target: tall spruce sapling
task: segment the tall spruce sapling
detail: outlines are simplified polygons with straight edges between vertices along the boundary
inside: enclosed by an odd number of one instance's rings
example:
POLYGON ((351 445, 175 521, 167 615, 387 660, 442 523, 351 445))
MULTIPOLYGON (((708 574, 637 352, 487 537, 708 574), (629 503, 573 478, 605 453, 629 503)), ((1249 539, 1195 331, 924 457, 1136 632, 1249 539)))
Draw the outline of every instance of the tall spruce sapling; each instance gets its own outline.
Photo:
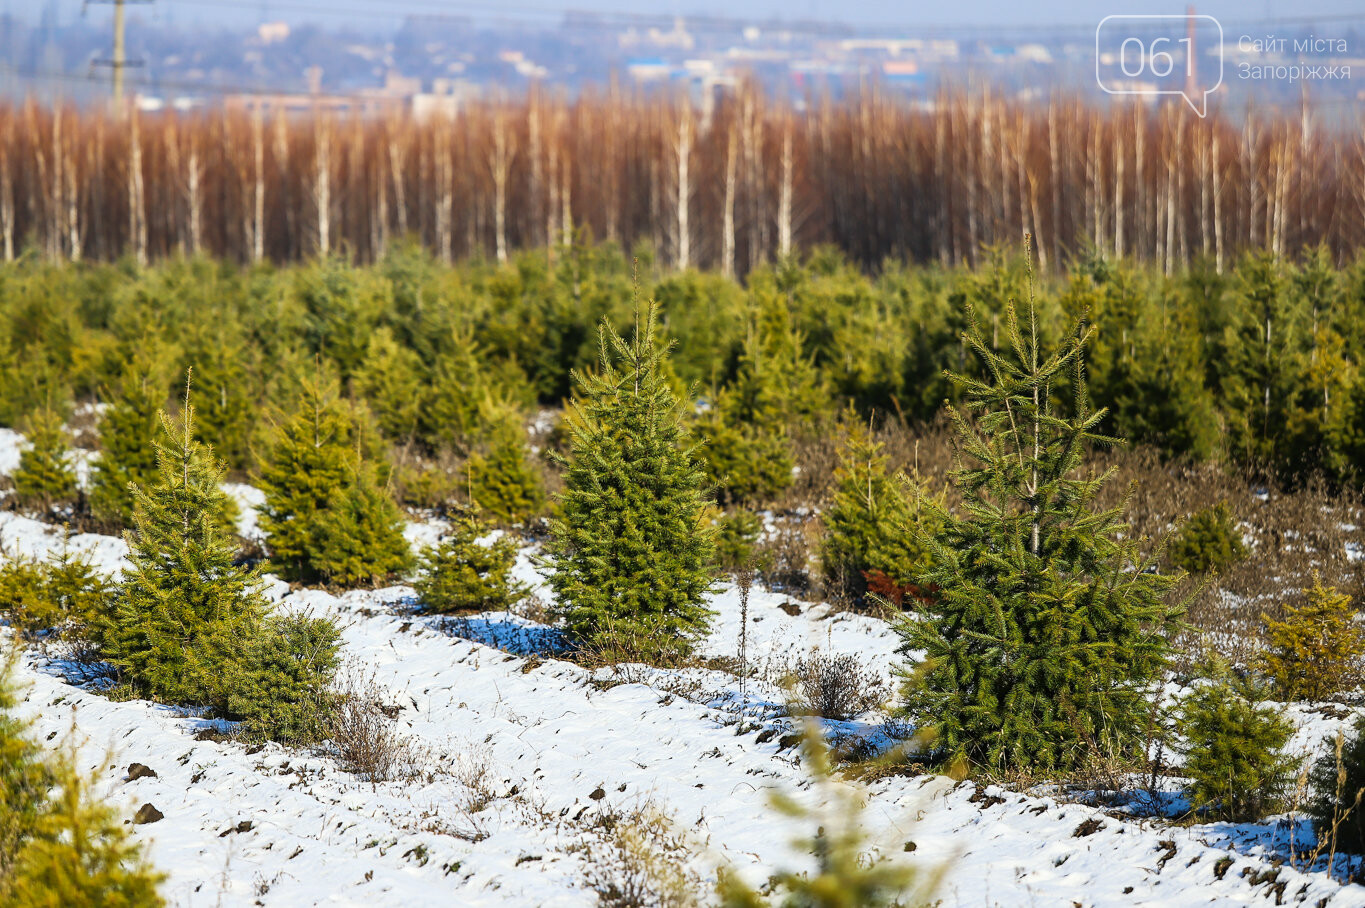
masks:
POLYGON ((104 657, 119 670, 136 693, 161 701, 208 708, 216 716, 242 721, 249 736, 304 744, 320 736, 327 702, 325 690, 337 666, 340 634, 331 622, 305 615, 275 615, 264 597, 260 575, 234 563, 235 547, 223 529, 221 479, 224 469, 194 437, 194 416, 187 389, 180 427, 163 415, 165 441, 156 447, 161 477, 151 489, 135 488, 134 530, 128 536, 132 566, 115 592, 113 610, 103 634, 104 657))
POLYGON ((1072 318, 1084 315, 1104 327, 1090 349, 1088 360, 1092 395, 1108 403, 1110 423, 1118 433, 1142 439, 1144 444, 1170 454, 1189 452, 1201 460, 1214 457, 1221 439, 1212 391, 1205 387, 1204 376, 1206 355, 1191 306, 1178 294, 1154 304, 1142 276, 1125 266, 1096 257, 1073 271, 1069 287, 1062 294, 1062 307, 1072 318))
POLYGON ((1225 425, 1227 450, 1236 457, 1248 462, 1267 462, 1283 466, 1284 443, 1288 428, 1295 422, 1299 401, 1294 384, 1310 336, 1308 313, 1304 301, 1290 294, 1284 267, 1271 252, 1247 253, 1236 267, 1233 292, 1236 302, 1221 340, 1220 360, 1214 377, 1219 393, 1219 403, 1225 425))
POLYGON ((354 426, 338 403, 334 385, 305 380, 293 418, 281 419, 259 475, 259 484, 266 497, 258 521, 267 538, 271 569, 287 581, 317 582, 321 574, 311 561, 318 548, 317 519, 338 501, 349 482, 354 426))
POLYGON ((512 526, 523 523, 541 513, 545 498, 542 481, 529 461, 524 439, 505 437, 494 442, 486 454, 476 453, 466 462, 466 472, 471 500, 488 513, 493 521, 502 526, 512 526))
POLYGON ((1111 474, 1080 476, 1087 445, 1116 443, 1093 432, 1105 413, 1089 409, 1081 356, 1091 333, 1081 325, 1052 355, 1044 356, 1031 292, 1023 332, 1013 304, 1006 310, 1008 353, 995 353, 974 319, 963 339, 985 366, 985 380, 949 374, 963 391, 965 410, 951 409, 959 441, 958 464, 951 477, 963 499, 955 514, 926 498, 938 529, 921 537, 931 562, 919 582, 937 588, 934 600, 900 626, 902 655, 924 654, 904 669, 908 682, 907 711, 934 725, 939 753, 946 761, 999 771, 1017 768, 1066 771, 1083 763, 1094 748, 1135 749, 1152 684, 1168 662, 1169 642, 1182 609, 1166 602, 1175 579, 1158 574, 1127 534, 1121 508, 1097 510, 1095 497, 1111 474), (1054 389, 1070 377, 1072 415, 1065 415, 1053 401, 1054 389))
POLYGON ((230 323, 214 325, 212 337, 196 337, 186 358, 194 370, 198 395, 198 426, 202 438, 229 470, 243 470, 249 462, 255 406, 251 396, 253 380, 246 367, 252 352, 242 342, 243 328, 230 323))
MULTIPOLYGON (((101 453, 92 470, 90 500, 92 516, 108 529, 122 531, 133 527, 137 502, 134 487, 149 489, 159 481, 158 440, 162 432, 166 394, 163 386, 153 378, 154 368, 149 362, 155 353, 137 357, 127 365, 116 393, 100 424, 101 453)), ((239 512, 235 501, 219 488, 213 516, 218 528, 227 538, 235 536, 239 512)))
POLYGON ((787 297, 774 286, 769 275, 755 277, 756 310, 740 356, 736 378, 716 396, 715 405, 697 425, 706 444, 700 455, 722 504, 757 506, 770 503, 793 483, 795 464, 789 433, 822 422, 828 414, 829 397, 820 374, 804 351, 804 339, 795 326, 787 297))
POLYGON ((339 499, 332 507, 316 515, 314 540, 316 547, 310 555, 311 565, 323 583, 339 587, 376 586, 407 571, 412 561, 410 546, 403 534, 403 518, 388 489, 380 485, 374 466, 357 455, 351 463, 348 482, 339 499))
POLYGON ((717 498, 722 504, 759 506, 772 502, 792 484, 796 462, 786 432, 760 422, 749 422, 726 415, 725 399, 729 391, 722 391, 721 404, 706 414, 697 424, 697 432, 705 443, 702 453, 709 483, 717 489, 717 498))
POLYGON ((257 576, 234 563, 235 548, 222 528, 222 466, 194 438, 194 412, 187 387, 185 404, 179 427, 162 414, 164 440, 155 446, 160 473, 156 484, 146 488, 135 486, 134 528, 128 535, 130 566, 116 594, 111 624, 105 635, 106 657, 141 695, 165 702, 203 706, 225 714, 234 673, 225 669, 243 664, 248 643, 259 633, 268 608, 257 576))
POLYGON ((378 480, 374 466, 360 455, 359 427, 337 400, 335 385, 306 380, 295 415, 280 421, 258 480, 266 498, 260 517, 273 570, 286 580, 347 586, 375 582, 406 570, 410 556, 402 531, 402 515, 378 480))
POLYGON ((559 612, 571 639, 581 647, 610 657, 665 661, 685 656, 707 629, 711 613, 704 601, 712 586, 713 528, 706 519, 702 471, 682 420, 682 406, 662 373, 666 354, 656 341, 656 306, 650 304, 628 342, 604 322, 600 329, 600 372, 573 375, 578 388, 570 421, 570 454, 549 544, 549 582, 557 595, 559 612))
POLYGON ((421 435, 426 444, 435 449, 444 448, 460 451, 468 450, 483 420, 482 403, 493 397, 490 367, 472 331, 456 329, 451 332, 446 350, 437 354, 433 369, 432 386, 427 404, 419 413, 421 435))
POLYGON ((354 378, 355 386, 374 413, 380 430, 386 438, 400 444, 411 443, 417 433, 423 411, 427 406, 431 391, 421 358, 411 348, 398 344, 389 328, 381 328, 371 336, 366 356, 354 378))
POLYGON ((70 445, 70 437, 59 414, 50 407, 42 407, 29 416, 25 426, 28 444, 21 454, 19 465, 12 476, 15 502, 22 508, 45 514, 74 505, 79 497, 76 474, 67 458, 70 445))

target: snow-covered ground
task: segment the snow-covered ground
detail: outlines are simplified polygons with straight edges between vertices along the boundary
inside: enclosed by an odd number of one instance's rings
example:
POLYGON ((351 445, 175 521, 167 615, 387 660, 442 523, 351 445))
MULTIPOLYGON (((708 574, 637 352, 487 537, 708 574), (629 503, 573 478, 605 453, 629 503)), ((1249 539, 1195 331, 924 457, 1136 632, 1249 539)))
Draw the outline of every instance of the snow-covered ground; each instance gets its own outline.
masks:
MULTIPOLYGON (((165 818, 134 829, 168 878, 164 892, 173 905, 436 905, 595 906, 582 845, 600 840, 603 818, 643 809, 663 811, 692 842, 695 871, 705 878, 724 860, 757 881, 778 868, 806 866, 790 839, 813 832, 769 807, 774 788, 812 805, 828 793, 811 784, 788 738, 791 728, 761 707, 781 699, 771 679, 810 650, 855 654, 864 666, 889 681, 898 638, 889 625, 755 588, 748 603, 748 655, 768 679, 749 683, 752 720, 737 734, 734 678, 719 671, 590 670, 531 651, 549 633, 527 617, 498 612, 454 622, 414 614, 408 587, 334 595, 271 581, 270 592, 283 609, 311 609, 339 620, 350 661, 389 690, 420 772, 406 781, 373 784, 339 769, 332 758, 272 745, 256 750, 195 736, 212 723, 143 701, 114 702, 82 686, 75 667, 30 652, 21 671, 37 736, 55 744, 70 734, 86 767, 105 765, 103 792, 129 813, 150 802, 165 818), (156 776, 124 781, 133 762, 152 768, 156 776)), ((872 784, 867 818, 884 849, 928 867, 949 865, 940 892, 943 906, 1278 904, 1365 906, 1365 887, 1341 887, 1324 873, 1304 873, 1276 864, 1289 835, 1306 836, 1301 824, 1179 826, 1111 816, 1095 808, 930 777, 895 777, 872 784)), ((0 513, 0 540, 8 553, 37 554, 63 545, 61 530, 11 513, 0 513)), ((726 586, 711 601, 717 617, 704 654, 734 658, 740 634, 740 596, 726 586)), ((118 539, 83 534, 68 541, 107 571, 118 571, 127 547, 118 539)), ((1311 751, 1347 719, 1298 710, 1295 746, 1311 751)), ((233 487, 249 527, 255 490, 233 487)), ((439 532, 434 525, 414 525, 408 537, 429 542, 439 532)), ((522 553, 516 573, 537 582, 530 551, 522 553)), ((876 732, 876 718, 840 726, 844 732, 876 732)), ((0 438, 0 470, 9 465, 0 438)))

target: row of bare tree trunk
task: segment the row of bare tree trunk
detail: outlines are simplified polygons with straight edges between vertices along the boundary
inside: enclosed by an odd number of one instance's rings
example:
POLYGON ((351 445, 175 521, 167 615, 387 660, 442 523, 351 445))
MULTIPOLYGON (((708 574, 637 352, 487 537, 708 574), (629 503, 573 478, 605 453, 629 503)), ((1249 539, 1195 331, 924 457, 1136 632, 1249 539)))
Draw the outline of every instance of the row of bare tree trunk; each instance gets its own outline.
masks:
POLYGON ((470 104, 453 118, 269 114, 218 109, 190 113, 124 114, 27 104, 0 109, 0 250, 7 261, 29 246, 52 260, 207 253, 243 261, 284 260, 340 252, 366 262, 409 234, 446 260, 477 254, 504 259, 516 248, 558 245, 577 228, 628 246, 648 240, 667 264, 741 273, 792 250, 830 242, 872 267, 887 257, 974 264, 984 247, 1034 234, 1041 266, 1057 265, 1085 246, 1174 268, 1202 254, 1222 267, 1247 248, 1292 255, 1306 244, 1326 243, 1341 261, 1365 244, 1365 137, 1359 127, 1324 129, 1307 106, 1295 113, 1198 118, 1180 104, 1092 107, 1073 97, 1025 104, 982 93, 942 93, 932 105, 915 105, 876 87, 846 100, 815 99, 796 110, 746 85, 699 107, 681 96, 608 89, 572 100, 537 88, 523 98, 470 104))

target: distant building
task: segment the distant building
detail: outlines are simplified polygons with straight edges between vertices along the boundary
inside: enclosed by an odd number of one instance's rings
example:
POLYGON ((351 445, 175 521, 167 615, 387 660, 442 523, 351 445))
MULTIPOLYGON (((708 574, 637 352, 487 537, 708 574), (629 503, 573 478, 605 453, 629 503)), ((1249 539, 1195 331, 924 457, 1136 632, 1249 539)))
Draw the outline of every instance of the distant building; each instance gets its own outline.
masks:
POLYGON ((855 38, 840 40, 837 45, 838 49, 846 53, 877 51, 883 52, 892 56, 898 56, 904 53, 915 53, 922 52, 925 48, 926 42, 922 39, 855 38))
POLYGON ((291 32, 290 27, 286 22, 261 23, 257 29, 257 36, 261 44, 269 45, 287 40, 291 32))
POLYGON ((656 81, 669 79, 673 72, 673 68, 667 61, 660 57, 634 59, 627 62, 627 71, 631 77, 637 81, 656 81))
POLYGON ((440 79, 433 80, 432 91, 414 94, 410 100, 410 109, 415 119, 422 121, 436 118, 443 119, 454 119, 465 106, 480 95, 480 89, 475 83, 465 80, 440 79))
POLYGON ((405 101, 384 97, 356 95, 318 95, 298 93, 262 93, 256 94, 243 93, 224 96, 223 105, 229 111, 253 112, 259 110, 266 114, 282 113, 287 114, 311 114, 321 110, 341 114, 377 115, 405 107, 405 101))
POLYGON ((632 27, 620 35, 617 42, 621 48, 628 48, 643 45, 684 50, 691 50, 695 45, 695 38, 686 30, 683 17, 675 18, 672 30, 666 31, 652 27, 642 32, 632 27))
POLYGON ((916 62, 908 60, 900 61, 886 61, 882 66, 882 75, 892 82, 924 82, 924 76, 916 62))
POLYGON ((422 92, 422 80, 418 77, 408 77, 403 75, 395 70, 389 70, 386 75, 384 87, 379 91, 384 94, 396 97, 409 97, 422 92))

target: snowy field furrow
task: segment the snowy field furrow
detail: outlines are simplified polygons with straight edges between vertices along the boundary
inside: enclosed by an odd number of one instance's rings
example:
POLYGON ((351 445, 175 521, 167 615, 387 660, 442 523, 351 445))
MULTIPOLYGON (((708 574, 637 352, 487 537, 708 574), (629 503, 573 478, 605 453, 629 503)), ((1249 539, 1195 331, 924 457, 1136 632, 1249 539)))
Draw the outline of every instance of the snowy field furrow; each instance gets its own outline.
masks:
MULTIPOLYGON (((723 714, 637 683, 597 690, 588 671, 556 660, 538 663, 429 630, 381 607, 382 594, 350 594, 339 599, 312 590, 283 600, 334 613, 345 622, 348 649, 406 704, 400 724, 436 765, 450 770, 419 781, 371 785, 336 769, 331 760, 270 746, 252 755, 240 746, 193 739, 205 722, 140 702, 114 703, 63 682, 56 666, 31 660, 29 699, 40 736, 64 734, 74 719, 87 766, 113 754, 107 793, 130 810, 153 803, 166 819, 138 830, 152 842, 152 858, 172 875, 166 893, 180 905, 321 904, 420 905, 593 905, 596 896, 582 888, 582 865, 571 849, 598 813, 650 802, 671 815, 707 850, 755 873, 801 860, 785 843, 800 830, 766 806, 770 787, 800 793, 806 776, 775 739, 759 745, 755 733, 737 737, 723 714), (471 814, 469 779, 483 771, 491 805, 471 814), (159 777, 121 782, 133 761, 152 767, 159 777), (246 820, 253 828, 221 835, 246 820)), ((1091 808, 989 789, 973 803, 975 788, 939 778, 895 779, 875 784, 871 810, 887 848, 915 842, 915 857, 929 865, 950 861, 944 905, 1064 904, 1083 891, 1086 905, 1259 904, 1278 881, 1308 905, 1331 895, 1331 905, 1365 905, 1365 891, 1282 869, 1273 882, 1250 886, 1247 875, 1271 871, 1271 861, 1240 855, 1219 881, 1214 871, 1225 850, 1209 846, 1225 831, 1215 826, 1179 828, 1112 819, 1091 808), (1099 818, 1103 828, 1081 839, 1074 834, 1090 818, 1099 818), (1163 865, 1167 840, 1177 849, 1163 865)))
MULTIPOLYGON (((270 745, 256 749, 203 737, 216 723, 142 701, 113 702, 82 684, 76 667, 30 651, 20 674, 37 737, 55 744, 69 735, 84 768, 101 766, 102 793, 127 814, 151 803, 164 818, 135 828, 168 878, 164 891, 172 905, 594 906, 583 847, 600 847, 604 821, 640 810, 662 811, 690 838, 694 870, 706 879, 723 860, 756 882, 778 869, 810 861, 790 840, 814 832, 770 807, 774 789, 816 808, 829 791, 811 785, 778 711, 783 695, 774 680, 811 650, 855 655, 866 670, 890 685, 899 639, 888 623, 839 613, 756 588, 748 601, 747 657, 761 676, 746 684, 749 706, 743 733, 737 733, 737 681, 720 670, 588 669, 533 650, 554 633, 525 617, 500 612, 454 622, 416 613, 409 587, 334 594, 290 587, 271 578, 269 589, 279 608, 331 615, 343 629, 348 671, 370 676, 387 691, 415 770, 411 779, 373 784, 340 768, 331 756, 270 745), (126 780, 134 762, 157 775, 126 780)), ((1177 826, 1110 815, 1096 808, 935 777, 892 777, 872 784, 867 817, 880 848, 929 867, 949 868, 940 892, 945 906, 1279 904, 1365 906, 1365 889, 1276 865, 1291 835, 1306 835, 1301 824, 1177 826)), ((77 535, 10 513, 0 513, 0 548, 7 556, 38 555, 69 545, 112 574, 120 569, 127 546, 110 536, 77 535)), ((711 598, 717 616, 702 654, 719 659, 737 657, 741 609, 739 592, 727 585, 711 598)), ((1295 708, 1296 750, 1312 752, 1350 719, 1346 712, 1295 708)), ((245 531, 254 526, 255 489, 234 485, 245 531)), ((839 733, 878 734, 878 716, 831 726, 839 733)), ((528 550, 515 571, 548 599, 528 550)), ((408 538, 429 542, 440 527, 414 524, 408 538)))
MULTIPOLYGON (((40 736, 58 740, 74 727, 86 767, 112 759, 104 774, 106 794, 130 812, 149 802, 166 817, 137 829, 170 879, 165 891, 176 905, 593 905, 598 898, 584 884, 584 862, 575 846, 588 839, 598 817, 648 805, 667 813, 695 843, 702 875, 725 859, 757 879, 776 868, 804 862, 788 840, 808 832, 768 807, 771 788, 815 799, 792 748, 754 728, 738 736, 722 689, 734 682, 717 672, 594 672, 566 662, 518 655, 450 634, 451 625, 412 613, 408 587, 334 595, 272 584, 280 608, 332 614, 343 627, 347 657, 391 692, 403 731, 425 771, 413 780, 372 785, 339 769, 331 758, 268 745, 259 752, 194 736, 211 723, 142 702, 115 703, 62 679, 64 665, 32 655, 26 662, 27 702, 40 736), (134 762, 152 767, 158 777, 123 781, 134 762)), ((924 866, 951 864, 942 892, 946 905, 1072 904, 1117 905, 1262 904, 1279 896, 1301 904, 1365 905, 1365 891, 1279 867, 1249 840, 1275 834, 1274 827, 1168 826, 1114 819, 1093 808, 929 778, 895 778, 873 785, 870 811, 883 847, 903 852, 908 841, 924 866), (1214 874, 1232 837, 1243 843, 1221 880, 1214 874), (1091 817, 1103 824, 1096 833, 1075 837, 1091 817)), ((884 623, 865 617, 822 618, 823 610, 755 589, 749 603, 751 658, 779 662, 816 648, 859 655, 879 672, 890 673, 896 637, 884 623)), ((2 515, 0 540, 34 554, 60 545, 60 532, 22 517, 2 515)), ((713 655, 733 655, 738 631, 738 594, 728 587, 713 599, 719 618, 705 649, 713 655)), ((71 542, 113 572, 124 553, 120 540, 86 535, 71 542)), ((491 613, 471 627, 517 629, 527 621, 491 613)), ((1328 730, 1327 720, 1306 715, 1313 727, 1300 734, 1306 747, 1328 730)), ((518 571, 527 577, 534 568, 524 556, 518 571)))

